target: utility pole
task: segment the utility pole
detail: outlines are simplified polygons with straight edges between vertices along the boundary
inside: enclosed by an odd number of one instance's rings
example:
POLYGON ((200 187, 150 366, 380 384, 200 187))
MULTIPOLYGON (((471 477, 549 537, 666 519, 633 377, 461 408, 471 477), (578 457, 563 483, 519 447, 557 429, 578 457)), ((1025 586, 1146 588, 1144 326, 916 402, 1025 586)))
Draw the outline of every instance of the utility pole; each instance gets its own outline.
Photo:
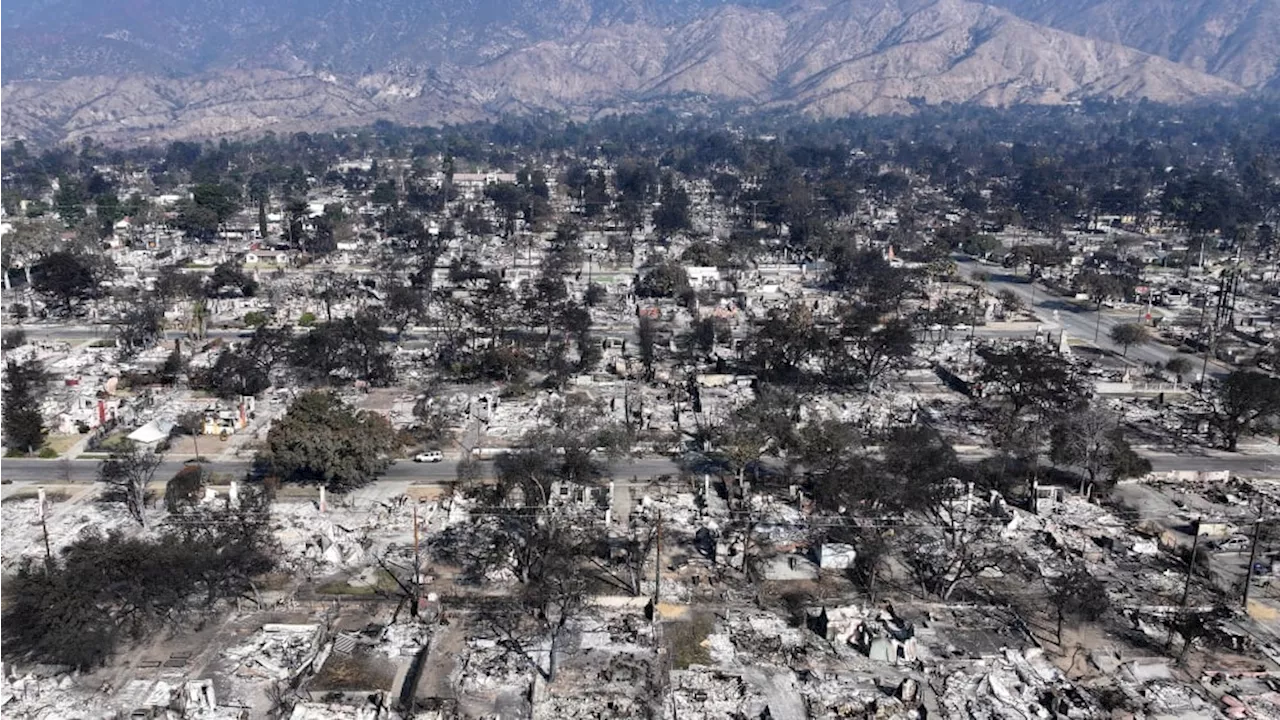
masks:
POLYGON ((1193 543, 1188 563, 1184 587, 1179 606, 1185 608, 1188 599, 1190 583, 1198 548, 1200 534, 1201 518, 1197 518, 1193 526, 1194 532, 1193 543))
POLYGON ((1207 379, 1207 367, 1216 339, 1216 326, 1210 327, 1210 333, 1206 347, 1200 376, 1200 380, 1202 384, 1200 392, 1204 392, 1204 384, 1207 379))
POLYGON ((655 582, 653 603, 654 605, 654 617, 656 618, 658 614, 658 605, 660 598, 661 564, 662 562, 661 552, 662 546, 662 521, 661 510, 657 513, 656 536, 655 575, 655 582))
POLYGON ((46 519, 42 513, 40 520, 46 554, 46 565, 51 567, 53 562, 47 527, 46 519))
POLYGON ((41 525, 46 555, 46 566, 51 568, 53 563, 51 549, 48 535, 46 517, 46 494, 44 488, 42 487, 38 489, 38 513, 41 525))
MULTIPOLYGON (((1179 608, 1185 608, 1187 603, 1192 573, 1198 548, 1200 534, 1201 518, 1198 517, 1193 525, 1193 543, 1186 570, 1186 575, 1183 592, 1179 604, 1179 608)), ((1171 645, 1175 622, 1176 618, 1170 621, 1165 647, 1166 651, 1171 645)))
POLYGON ((973 310, 971 312, 970 334, 969 339, 968 360, 968 364, 972 366, 973 352, 974 348, 976 331, 977 311, 978 305, 981 298, 981 290, 980 288, 975 291, 973 310))
POLYGON ((1242 605, 1247 613, 1251 585, 1254 573, 1254 566, 1257 557, 1261 532, 1265 502, 1265 496, 1260 497, 1258 518, 1255 520, 1250 553, 1242 596, 1242 605))
POLYGON ((414 597, 411 599, 412 605, 411 615, 416 618, 418 615, 418 607, 422 596, 420 570, 420 538, 418 514, 418 509, 416 501, 413 508, 414 565, 413 572, 413 587, 414 597))

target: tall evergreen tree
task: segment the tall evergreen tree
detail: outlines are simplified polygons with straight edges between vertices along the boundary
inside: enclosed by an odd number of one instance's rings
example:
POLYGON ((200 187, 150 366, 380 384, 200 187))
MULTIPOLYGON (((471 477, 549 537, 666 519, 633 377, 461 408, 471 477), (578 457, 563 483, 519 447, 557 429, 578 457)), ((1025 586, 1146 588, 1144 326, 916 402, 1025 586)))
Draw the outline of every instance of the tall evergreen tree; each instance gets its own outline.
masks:
POLYGON ((3 433, 5 446, 11 449, 32 453, 43 444, 46 435, 39 407, 46 377, 41 363, 34 360, 21 364, 10 360, 6 365, 3 389, 3 433))

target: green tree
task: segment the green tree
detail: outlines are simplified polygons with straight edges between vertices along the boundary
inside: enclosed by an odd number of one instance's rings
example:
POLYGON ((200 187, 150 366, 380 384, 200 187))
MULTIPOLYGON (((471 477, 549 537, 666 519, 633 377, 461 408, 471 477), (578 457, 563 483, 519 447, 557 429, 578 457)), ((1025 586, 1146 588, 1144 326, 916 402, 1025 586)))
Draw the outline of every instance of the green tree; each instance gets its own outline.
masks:
POLYGON ((189 200, 185 200, 177 204, 173 224, 174 228, 183 232, 189 237, 207 241, 213 239, 216 235, 220 225, 220 221, 217 211, 189 200))
POLYGON ((970 237, 962 243, 961 251, 967 254, 978 257, 987 257, 998 250, 1001 246, 999 239, 989 234, 978 234, 970 237))
POLYGON ((23 562, 5 584, 4 634, 3 643, 5 657, 88 670, 105 662, 122 642, 142 640, 163 627, 186 626, 209 617, 221 602, 245 597, 260 604, 255 579, 272 569, 273 542, 266 499, 245 487, 239 505, 228 508, 199 508, 184 514, 183 523, 163 529, 156 538, 112 534, 105 536, 89 533, 78 538, 58 556, 46 562, 23 562))
POLYGON ((826 358, 826 379, 841 383, 861 385, 870 388, 885 374, 905 367, 914 353, 914 332, 909 321, 897 317, 882 321, 876 309, 863 305, 847 305, 840 310, 839 336, 830 341, 826 358))
POLYGON ((1244 434, 1269 432, 1280 423, 1280 378, 1262 372, 1250 370, 1235 370, 1222 380, 1213 384, 1207 397, 1211 407, 1211 424, 1220 436, 1229 451, 1236 451, 1240 439, 1244 434))
POLYGON ((87 256, 65 251, 58 251, 47 254, 37 262, 32 273, 33 288, 38 292, 47 296, 56 304, 59 311, 65 315, 70 314, 78 303, 101 296, 100 281, 105 279, 102 264, 87 256))
POLYGON ((195 205, 212 213, 215 220, 215 230, 218 225, 223 224, 239 211, 241 207, 241 195, 239 189, 234 185, 227 183, 202 183, 192 187, 192 200, 195 205))
MULTIPOLYGON (((914 512, 933 514, 947 501, 955 496, 954 487, 948 481, 960 474, 960 466, 954 449, 937 431, 926 426, 911 426, 893 430, 883 443, 879 456, 841 452, 831 461, 818 466, 820 470, 811 479, 815 501, 824 507, 858 516, 876 516, 914 512)), ((847 437, 850 430, 842 429, 834 437, 847 437)))
POLYGON ((217 358, 213 366, 201 379, 200 385, 210 390, 220 398, 233 399, 243 396, 256 396, 271 387, 270 374, 289 354, 292 338, 291 329, 260 326, 247 342, 238 344, 223 351, 217 358))
POLYGON ((1088 397, 1087 387, 1081 375, 1069 361, 1042 345, 1018 345, 1006 350, 998 350, 989 346, 979 351, 985 363, 976 376, 986 395, 998 395, 1009 406, 1010 414, 1015 417, 1031 407, 1043 411, 1064 409, 1088 397))
POLYGON ((164 499, 167 511, 173 514, 179 513, 185 508, 190 507, 200 500, 204 482, 204 473, 200 465, 185 465, 166 483, 164 499))
POLYGON ((1125 293, 1126 283, 1122 277, 1113 274, 1101 273, 1093 270, 1089 270, 1079 274, 1075 281, 1078 288, 1088 296, 1099 308, 1104 301, 1123 297, 1125 293))
POLYGON ((268 224, 266 208, 264 201, 260 201, 258 204, 257 220, 260 238, 266 240, 268 236, 268 224))
POLYGON ((691 226, 689 213, 690 203, 687 191, 676 183, 675 179, 670 173, 663 178, 661 191, 659 197, 659 205, 654 212, 654 226, 659 235, 665 237, 679 231, 686 230, 691 226))
POLYGON ((86 204, 89 200, 89 196, 83 184, 77 178, 60 178, 60 186, 54 197, 54 206, 58 214, 65 224, 69 226, 74 226, 86 217, 86 204))
POLYGON ((690 288, 688 275, 684 268, 672 261, 665 261, 644 272, 636 285, 636 295, 640 297, 657 297, 676 298, 690 288))
POLYGON ((1024 309, 1024 304, 1021 298, 1010 289, 1006 288, 999 291, 997 296, 1005 310, 1011 313, 1017 313, 1024 309))
POLYGON ((862 250, 849 238, 833 246, 829 253, 833 267, 831 277, 832 283, 836 288, 856 294, 862 305, 875 309, 878 313, 896 312, 903 301, 916 291, 918 278, 915 272, 891 265, 879 252, 862 250))
POLYGON ((370 201, 376 205, 392 205, 396 203, 398 195, 395 182, 390 180, 376 184, 373 192, 370 197, 370 201))
POLYGON ((205 289, 207 295, 212 298, 221 298, 238 296, 251 297, 256 294, 258 283, 246 274, 242 266, 235 262, 229 260, 214 267, 206 282, 205 289))
POLYGON ((285 414, 271 426, 264 450, 259 459, 274 474, 288 482, 322 485, 334 492, 345 492, 373 482, 390 464, 395 445, 394 435, 388 422, 377 414, 355 410, 330 393, 322 391, 309 391, 298 396, 285 414))
POLYGON ((198 411, 189 411, 183 413, 176 418, 176 428, 182 432, 192 437, 195 457, 198 464, 200 460, 200 455, 198 443, 199 437, 203 434, 205 423, 205 419, 204 414, 198 411))
POLYGON ((42 364, 36 359, 21 364, 9 359, 5 366, 3 390, 3 439, 6 447, 24 452, 33 452, 43 445, 46 435, 40 408, 40 402, 44 394, 47 378, 42 364))
POLYGON ((806 304, 797 303, 785 308, 770 308, 763 321, 752 331, 748 361, 750 366, 761 379, 770 382, 790 384, 799 383, 807 378, 807 366, 814 357, 829 345, 826 334, 815 322, 811 311, 806 304))
POLYGON ((256 328, 260 327, 269 323, 271 318, 266 312, 254 310, 246 313, 242 319, 243 324, 247 327, 256 328))
POLYGON ((1169 359, 1165 364, 1165 370, 1173 374, 1179 383, 1183 382, 1184 376, 1192 370, 1192 362, 1183 356, 1176 356, 1169 359))
POLYGON ((330 383, 343 379, 362 380, 383 387, 395 379, 391 352, 384 348, 386 338, 380 326, 380 319, 375 312, 364 310, 354 316, 318 324, 309 332, 295 337, 291 363, 309 382, 330 383))
POLYGON ((1122 346, 1123 350, 1122 356, 1127 357, 1127 352, 1130 346, 1144 344, 1150 341, 1151 336, 1147 327, 1138 323, 1126 323, 1113 326, 1108 335, 1111 341, 1122 346))

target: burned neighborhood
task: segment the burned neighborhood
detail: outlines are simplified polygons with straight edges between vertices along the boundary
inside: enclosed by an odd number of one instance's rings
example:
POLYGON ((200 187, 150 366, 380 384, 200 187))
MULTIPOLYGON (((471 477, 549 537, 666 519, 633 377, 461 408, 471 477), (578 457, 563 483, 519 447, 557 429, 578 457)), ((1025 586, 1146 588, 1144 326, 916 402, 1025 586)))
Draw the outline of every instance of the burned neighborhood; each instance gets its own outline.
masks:
POLYGON ((1280 151, 1276 105, 1242 100, 1231 106, 1071 105, 1046 109, 919 108, 913 115, 837 120, 717 117, 660 111, 577 122, 543 116, 420 129, 383 122, 361 129, 113 147, 91 140, 42 148, 6 137, 3 156, 3 662, 0 713, 9 718, 558 718, 920 718, 1278 718, 1280 707, 1280 151))

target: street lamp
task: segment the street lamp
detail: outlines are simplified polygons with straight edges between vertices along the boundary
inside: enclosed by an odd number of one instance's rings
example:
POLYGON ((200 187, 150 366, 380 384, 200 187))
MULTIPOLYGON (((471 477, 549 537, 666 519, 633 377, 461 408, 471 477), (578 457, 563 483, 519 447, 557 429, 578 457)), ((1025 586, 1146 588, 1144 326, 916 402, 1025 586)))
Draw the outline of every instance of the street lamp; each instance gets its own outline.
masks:
POLYGON ((1102 301, 1101 296, 1097 302, 1097 306, 1096 315, 1094 345, 1098 343, 1100 331, 1102 301))
POLYGON ((981 289, 976 289, 974 296, 974 301, 971 312, 970 332, 968 358, 968 364, 971 365, 972 361, 976 328, 977 309, 981 294, 981 289))

